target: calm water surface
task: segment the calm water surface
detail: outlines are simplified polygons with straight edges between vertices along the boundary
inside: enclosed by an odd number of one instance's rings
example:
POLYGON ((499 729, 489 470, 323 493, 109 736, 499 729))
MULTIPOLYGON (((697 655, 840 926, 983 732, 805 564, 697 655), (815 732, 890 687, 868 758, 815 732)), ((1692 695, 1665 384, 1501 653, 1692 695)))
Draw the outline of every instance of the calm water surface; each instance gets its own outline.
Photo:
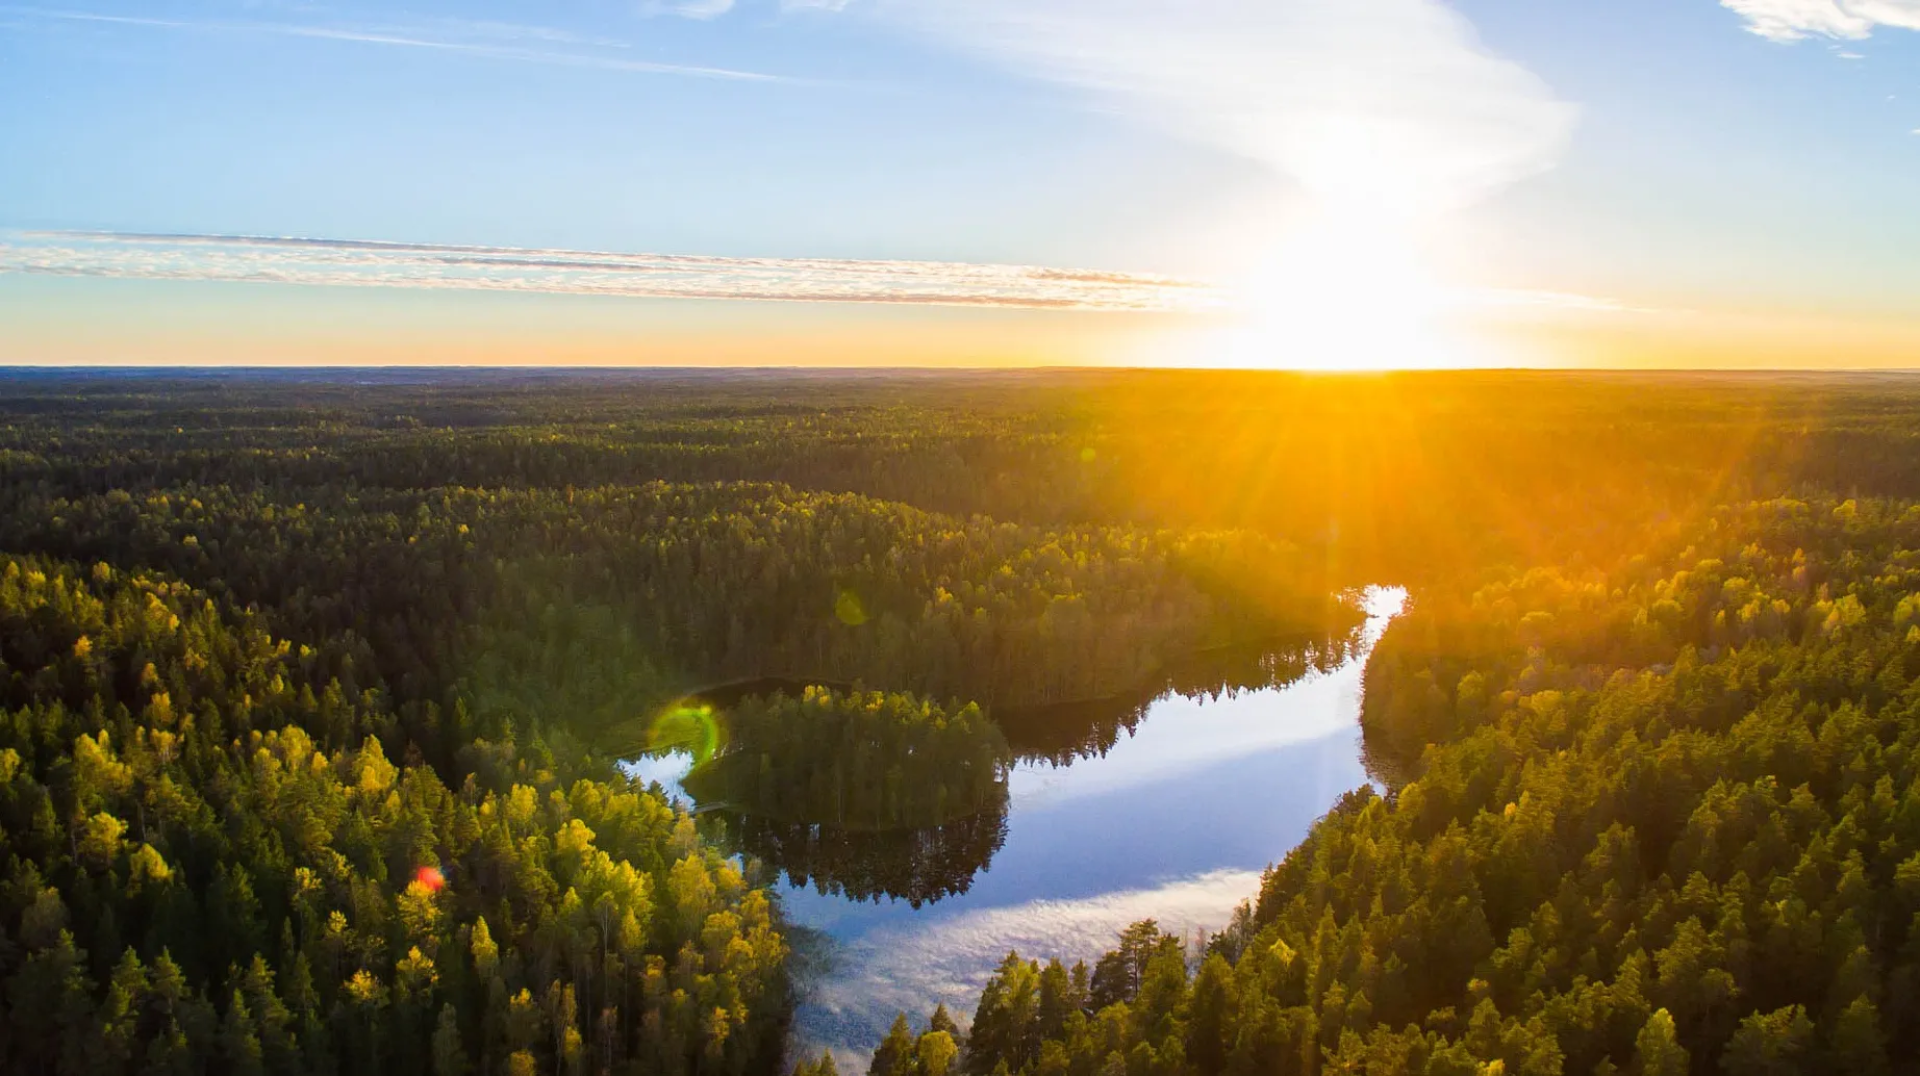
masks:
MULTIPOLYGON (((859 1071, 898 1011, 921 1022, 936 1002, 945 1002, 962 1022, 970 1016, 984 981, 1010 949, 1030 956, 1092 961, 1110 948, 1121 928, 1148 917, 1176 935, 1224 927, 1238 902, 1256 895, 1262 870, 1285 854, 1342 795, 1367 783, 1358 725, 1363 665, 1371 645, 1405 600, 1402 590, 1375 590, 1368 594, 1369 622, 1346 660, 1284 687, 1211 697, 1171 694, 1147 704, 1130 733, 1123 728, 1111 749, 1061 765, 1040 759, 1019 763, 1010 774, 1005 838, 962 891, 916 906, 904 900, 857 901, 784 879, 787 917, 822 941, 825 952, 798 1013, 795 1047, 810 1052, 830 1047, 846 1071, 859 1071)), ((634 772, 676 790, 690 763, 683 755, 634 762, 634 772)))

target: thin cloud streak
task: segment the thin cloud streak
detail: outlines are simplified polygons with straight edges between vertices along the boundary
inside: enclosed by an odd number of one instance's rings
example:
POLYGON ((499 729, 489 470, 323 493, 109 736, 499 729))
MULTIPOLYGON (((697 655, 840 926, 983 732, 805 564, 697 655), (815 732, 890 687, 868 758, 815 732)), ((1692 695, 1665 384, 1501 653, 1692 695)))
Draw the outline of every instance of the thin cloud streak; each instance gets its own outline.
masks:
MULTIPOLYGON (((45 276, 563 294, 640 298, 848 303, 1111 312, 1222 313, 1235 309, 1235 292, 1214 283, 1151 274, 1040 266, 921 261, 738 257, 427 244, 370 240, 194 234, 144 234, 42 231, 0 236, 0 273, 45 276)), ((1444 306, 1461 312, 1612 314, 1651 312, 1604 298, 1544 290, 1459 288, 1444 295, 1444 306)))
MULTIPOLYGON (((569 67, 734 81, 791 83, 803 80, 773 74, 720 67, 634 60, 589 52, 572 52, 433 36, 429 30, 389 26, 333 26, 270 22, 192 21, 104 14, 86 11, 0 6, 0 14, 50 21, 118 25, 193 32, 242 33, 436 51, 499 60, 569 67)), ((626 43, 578 37, 561 31, 499 23, 442 24, 457 32, 464 29, 479 37, 532 40, 553 44, 603 48, 627 48, 626 43)))
POLYGON ((1137 312, 1217 310, 1222 299, 1206 285, 1151 275, 1028 266, 933 262, 755 258, 459 246, 296 238, 36 232, 0 246, 0 273, 77 277, 522 292, 651 298, 860 303, 1137 312))
POLYGON ((149 17, 125 16, 78 11, 54 10, 28 7, 0 6, 0 13, 21 17, 60 21, 97 23, 179 29, 188 28, 194 25, 187 22, 149 17))

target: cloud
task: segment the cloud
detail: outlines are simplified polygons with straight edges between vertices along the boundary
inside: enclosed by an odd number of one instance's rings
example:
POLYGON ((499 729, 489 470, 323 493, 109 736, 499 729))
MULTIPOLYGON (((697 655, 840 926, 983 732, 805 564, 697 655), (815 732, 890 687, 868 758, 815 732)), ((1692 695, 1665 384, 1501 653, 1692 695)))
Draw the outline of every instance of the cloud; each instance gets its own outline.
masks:
POLYGON ((1455 207, 1554 166, 1571 132, 1577 113, 1528 70, 1485 49, 1466 20, 1437 0, 865 0, 874 15, 989 58, 1011 70, 1072 87, 1106 109, 1143 119, 1176 134, 1253 159, 1299 182, 1320 199, 1412 212, 1455 207))
MULTIPOLYGON (((767 73, 718 67, 634 60, 607 52, 630 47, 625 42, 579 36, 555 29, 496 22, 444 19, 420 25, 358 24, 313 24, 263 21, 249 22, 209 21, 111 15, 77 10, 0 6, 0 13, 46 22, 89 23, 193 32, 253 34, 437 51, 497 60, 648 74, 672 75, 734 81, 771 82, 796 81, 767 73)), ((708 17, 696 11, 718 13, 733 0, 684 0, 671 6, 692 17, 708 17)))
POLYGON ((903 261, 755 258, 460 246, 293 238, 52 232, 19 234, 12 243, 0 243, 0 272, 55 276, 432 289, 451 289, 660 298, 869 303, 1107 311, 1178 311, 1216 309, 1223 302, 1213 289, 1191 282, 1150 275, 1029 266, 903 261))
MULTIPOLYGON (((0 274, 440 290, 468 290, 645 298, 850 303, 1092 311, 1213 313, 1234 309, 1234 292, 1213 283, 1142 273, 1020 265, 919 261, 794 258, 755 258, 446 245, 311 238, 70 232, 21 232, 0 236, 0 274)), ((1641 312, 1609 299, 1542 290, 1454 289, 1437 297, 1443 307, 1464 312, 1611 314, 1641 312)))
POLYGON ((192 24, 181 21, 151 17, 127 16, 78 11, 54 10, 26 7, 0 6, 0 12, 13 16, 56 21, 85 22, 166 28, 186 28, 192 24))
POLYGON ((1848 40, 1865 40, 1880 26, 1920 31, 1920 0, 1721 0, 1722 6, 1744 17, 1750 32, 1776 42, 1789 43, 1817 36, 1848 40))
POLYGON ((704 20, 717 17, 731 11, 735 5, 735 0, 651 0, 644 9, 653 14, 670 14, 688 18, 704 20))

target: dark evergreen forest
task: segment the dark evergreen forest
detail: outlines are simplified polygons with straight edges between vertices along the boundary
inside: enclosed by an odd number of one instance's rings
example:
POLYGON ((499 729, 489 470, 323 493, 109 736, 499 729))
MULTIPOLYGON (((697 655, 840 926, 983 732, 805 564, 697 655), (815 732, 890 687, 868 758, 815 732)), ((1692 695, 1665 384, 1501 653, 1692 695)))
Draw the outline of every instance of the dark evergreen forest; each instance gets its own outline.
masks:
POLYGON ((1226 374, 788 375, 393 373, 4 374, 0 418, 0 1067, 26 1073, 756 1073, 780 1068, 793 996, 788 943, 766 864, 853 896, 933 900, 968 883, 950 864, 992 857, 1010 760, 1102 751, 1157 689, 1282 682, 1350 647, 1360 585, 1397 582, 1413 594, 1368 667, 1364 730, 1381 789, 1352 794, 1274 867, 1231 926, 1198 946, 1140 923, 1091 969, 1010 954, 965 1027, 942 1011, 897 1025, 872 1061, 876 1076, 1287 1073, 1901 1073, 1920 1067, 1920 381, 1901 378, 1475 374, 1326 378, 1226 374), (614 764, 666 736, 700 736, 715 821, 697 820, 614 764), (698 705, 717 686, 747 681, 796 685, 698 705))

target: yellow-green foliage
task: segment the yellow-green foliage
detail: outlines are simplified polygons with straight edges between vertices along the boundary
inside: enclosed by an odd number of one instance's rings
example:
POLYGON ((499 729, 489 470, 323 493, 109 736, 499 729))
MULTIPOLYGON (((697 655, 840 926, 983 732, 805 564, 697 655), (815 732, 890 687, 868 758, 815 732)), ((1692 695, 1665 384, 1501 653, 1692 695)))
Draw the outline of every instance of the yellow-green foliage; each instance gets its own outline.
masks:
POLYGON ((55 564, 9 558, 0 563, 0 652, 8 657, 0 693, 0 818, 13 873, 0 888, 0 923, 22 944, 6 967, 10 1027, 0 1052, 19 1071, 115 1071, 130 1058, 160 1056, 189 1071, 231 1064, 236 1035, 276 1064, 353 1064, 366 1057, 424 1072, 429 1049, 494 1067, 523 1051, 547 1068, 584 1048, 667 1071, 737 1072, 768 1047, 763 1036, 785 1019, 785 949, 765 893, 749 887, 730 861, 679 838, 685 817, 647 792, 610 776, 452 789, 426 764, 391 761, 381 735, 394 735, 396 721, 375 692, 350 698, 336 679, 322 681, 247 616, 229 623, 201 593, 146 574, 96 570, 86 577, 55 564), (515 1027, 507 997, 538 997, 515 1027))

